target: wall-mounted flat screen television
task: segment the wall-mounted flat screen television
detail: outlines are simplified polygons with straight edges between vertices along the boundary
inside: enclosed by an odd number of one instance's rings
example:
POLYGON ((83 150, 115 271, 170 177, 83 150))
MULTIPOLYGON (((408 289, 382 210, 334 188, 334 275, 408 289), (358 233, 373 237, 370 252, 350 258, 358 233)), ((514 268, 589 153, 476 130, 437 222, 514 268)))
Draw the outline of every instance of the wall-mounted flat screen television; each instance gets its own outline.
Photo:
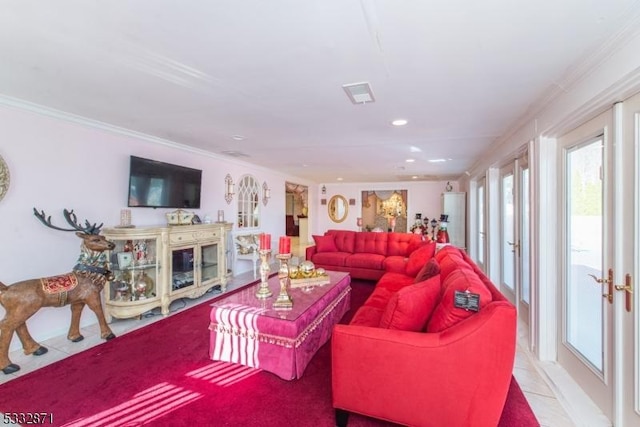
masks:
POLYGON ((134 156, 130 156, 130 164, 128 206, 133 207, 176 208, 186 208, 195 209, 200 208, 201 188, 201 170, 186 167, 134 156))

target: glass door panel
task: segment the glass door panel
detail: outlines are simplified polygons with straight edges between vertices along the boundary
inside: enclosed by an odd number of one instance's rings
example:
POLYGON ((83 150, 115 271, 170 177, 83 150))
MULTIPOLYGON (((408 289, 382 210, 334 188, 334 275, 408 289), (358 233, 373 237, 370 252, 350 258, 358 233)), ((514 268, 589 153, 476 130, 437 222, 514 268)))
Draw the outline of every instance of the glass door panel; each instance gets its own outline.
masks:
POLYGON ((611 129, 613 115, 611 109, 581 125, 558 139, 558 170, 559 184, 557 241, 559 250, 557 256, 559 272, 558 279, 560 290, 558 329, 558 362, 593 401, 607 418, 614 420, 614 389, 613 385, 616 355, 613 350, 614 318, 614 306, 604 294, 609 294, 609 285, 602 280, 608 280, 608 271, 615 265, 614 242, 615 209, 614 202, 614 174, 615 170, 611 129))
POLYGON ((504 173, 501 177, 501 250, 502 254, 501 273, 502 283, 511 293, 515 293, 515 252, 517 245, 515 238, 515 215, 514 192, 514 176, 511 169, 506 175, 504 173))
POLYGON ((114 280, 110 282, 108 301, 125 302, 146 300, 157 296, 158 267, 156 257, 156 239, 129 239, 127 240, 114 240, 116 245, 111 254, 111 269, 114 274, 114 280))
POLYGON ((171 290, 174 291, 195 285, 194 260, 195 251, 194 247, 187 247, 189 248, 176 249, 172 250, 172 272, 171 276, 172 284, 171 290))
POLYGON ((204 245, 200 247, 201 276, 201 280, 203 284, 211 280, 217 279, 219 276, 218 253, 218 244, 216 243, 214 244, 204 245))
POLYGON ((592 365, 600 373, 603 369, 603 308, 602 287, 596 285, 591 276, 598 278, 603 277, 602 263, 603 259, 602 233, 603 229, 603 188, 601 178, 601 173, 603 162, 603 150, 602 137, 568 151, 566 164, 567 176, 567 238, 568 244, 565 255, 567 261, 566 280, 566 342, 592 365))

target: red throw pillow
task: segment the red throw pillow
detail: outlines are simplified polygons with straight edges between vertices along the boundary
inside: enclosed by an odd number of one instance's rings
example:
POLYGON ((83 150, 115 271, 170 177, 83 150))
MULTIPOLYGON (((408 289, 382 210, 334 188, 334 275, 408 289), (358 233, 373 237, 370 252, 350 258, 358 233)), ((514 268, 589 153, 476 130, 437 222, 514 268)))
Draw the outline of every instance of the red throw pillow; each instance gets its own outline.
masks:
POLYGON ((434 308, 439 301, 440 293, 440 279, 438 275, 431 278, 431 279, 404 287, 394 294, 389 300, 381 318, 379 327, 383 328, 400 330, 418 332, 423 330, 434 308))
POLYGON ((438 263, 435 258, 431 258, 423 267, 420 271, 415 278, 414 282, 416 283, 421 282, 427 280, 432 277, 440 274, 440 267, 438 263))
POLYGON ((444 290, 440 303, 435 308, 427 326, 427 332, 440 332, 475 314, 475 312, 461 308, 455 307, 454 301, 455 291, 465 292, 466 291, 479 295, 479 310, 482 310, 486 305, 492 301, 492 294, 474 271, 463 269, 452 272, 445 280, 442 286, 444 290))
POLYGON ((316 246, 317 252, 337 252, 338 250, 335 243, 335 237, 332 235, 318 236, 320 235, 312 235, 316 246))
POLYGON ((431 242, 423 244, 419 249, 412 252, 409 257, 405 270, 406 274, 411 277, 415 277, 420 271, 425 264, 429 259, 434 257, 435 253, 435 249, 436 245, 435 242, 431 242))

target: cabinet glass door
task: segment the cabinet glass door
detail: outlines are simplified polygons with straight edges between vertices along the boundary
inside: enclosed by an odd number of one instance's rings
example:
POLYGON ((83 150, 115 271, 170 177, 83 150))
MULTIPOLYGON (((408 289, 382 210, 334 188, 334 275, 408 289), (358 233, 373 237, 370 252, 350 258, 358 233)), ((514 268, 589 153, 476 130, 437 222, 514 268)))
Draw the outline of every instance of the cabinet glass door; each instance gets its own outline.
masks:
POLYGON ((174 291, 189 287, 195 285, 194 262, 195 251, 194 247, 187 247, 189 248, 175 249, 171 251, 172 259, 171 290, 174 291))
POLYGON ((114 280, 109 283, 109 301, 121 302, 140 301, 155 298, 158 294, 157 290, 158 272, 156 254, 156 239, 132 239, 130 240, 117 240, 113 242, 117 245, 111 253, 111 268, 114 274, 114 280))
POLYGON ((218 243, 213 244, 200 246, 201 283, 204 284, 219 277, 219 268, 218 247, 218 243))

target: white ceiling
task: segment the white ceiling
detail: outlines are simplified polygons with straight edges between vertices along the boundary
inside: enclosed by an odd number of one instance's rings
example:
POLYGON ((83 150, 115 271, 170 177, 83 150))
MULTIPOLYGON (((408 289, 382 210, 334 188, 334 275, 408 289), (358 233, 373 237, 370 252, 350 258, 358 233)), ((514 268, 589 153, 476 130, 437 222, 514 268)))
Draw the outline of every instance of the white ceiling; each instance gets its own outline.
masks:
POLYGON ((181 0, 58 0, 54 1, 2 0, 0 12, 0 94, 158 137, 225 156, 225 151, 245 154, 240 159, 316 182, 380 182, 412 179, 454 178, 465 172, 490 145, 531 115, 550 92, 567 81, 596 48, 616 35, 616 30, 638 10, 638 1, 632 0, 414 0, 269 0, 191 1, 181 0), (365 105, 352 105, 341 85, 363 81, 371 83, 376 101, 365 105), (410 121, 405 127, 392 127, 389 121, 400 117, 410 121), (428 163, 428 159, 452 159, 443 163, 428 163))

